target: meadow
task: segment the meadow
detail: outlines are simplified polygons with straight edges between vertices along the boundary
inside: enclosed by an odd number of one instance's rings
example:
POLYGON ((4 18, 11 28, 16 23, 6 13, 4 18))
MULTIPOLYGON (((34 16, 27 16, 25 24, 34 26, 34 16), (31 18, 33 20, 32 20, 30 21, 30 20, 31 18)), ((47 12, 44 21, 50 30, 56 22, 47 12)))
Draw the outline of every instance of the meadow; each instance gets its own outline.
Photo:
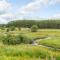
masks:
POLYGON ((54 57, 56 60, 60 60, 60 29, 38 29, 38 31, 36 32, 31 32, 30 29, 26 28, 21 28, 21 30, 18 30, 16 27, 16 30, 12 31, 6 32, 6 28, 5 30, 0 30, 0 60, 44 60, 42 59, 47 60, 53 60, 54 57), (32 41, 37 43, 37 45, 33 44, 34 43, 30 44, 24 44, 24 43, 13 45, 9 45, 3 44, 2 39, 3 41, 4 37, 7 33, 11 33, 10 34, 15 36, 19 34, 22 34, 28 37, 29 38, 33 39, 34 40, 32 41))

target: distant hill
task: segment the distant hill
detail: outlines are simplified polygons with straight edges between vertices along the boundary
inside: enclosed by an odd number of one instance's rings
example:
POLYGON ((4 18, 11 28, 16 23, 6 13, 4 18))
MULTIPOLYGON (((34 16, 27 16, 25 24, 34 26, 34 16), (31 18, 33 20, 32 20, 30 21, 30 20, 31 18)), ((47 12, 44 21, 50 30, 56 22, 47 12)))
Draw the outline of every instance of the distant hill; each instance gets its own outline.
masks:
MULTIPOLYGON (((40 28, 47 28, 56 29, 60 29, 60 20, 17 20, 13 21, 7 23, 9 24, 6 24, 6 27, 14 26, 17 27, 22 27, 29 28, 33 25, 36 25, 40 28)), ((1 26, 1 25, 0 24, 0 26, 1 26)), ((4 25, 3 24, 3 26, 4 26, 4 25)))

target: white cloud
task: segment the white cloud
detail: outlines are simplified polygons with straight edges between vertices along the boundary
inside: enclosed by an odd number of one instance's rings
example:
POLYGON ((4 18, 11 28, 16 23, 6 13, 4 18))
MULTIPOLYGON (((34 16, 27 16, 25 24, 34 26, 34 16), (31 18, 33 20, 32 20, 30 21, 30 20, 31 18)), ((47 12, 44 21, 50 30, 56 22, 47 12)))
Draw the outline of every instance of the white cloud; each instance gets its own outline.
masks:
POLYGON ((6 13, 11 7, 11 5, 5 0, 0 0, 0 15, 6 13))
POLYGON ((49 18, 52 19, 60 19, 60 13, 57 13, 53 15, 49 18))
POLYGON ((7 14, 0 15, 0 23, 6 23, 14 19, 16 17, 11 13, 5 13, 7 14))
POLYGON ((11 13, 7 13, 0 16, 0 17, 7 20, 10 20, 14 18, 14 15, 11 13))
POLYGON ((38 1, 33 1, 24 6, 20 9, 21 12, 20 13, 24 15, 25 14, 27 14, 35 12, 41 7, 41 1, 39 0, 40 1, 36 0, 38 1))
POLYGON ((21 15, 24 16, 31 14, 33 14, 40 10, 40 8, 42 8, 47 7, 51 5, 55 5, 56 3, 60 3, 60 0, 32 0, 32 2, 31 2, 19 9, 21 15))
POLYGON ((10 3, 8 2, 6 1, 8 0, 0 0, 0 23, 6 23, 12 18, 12 14, 10 12, 11 7, 12 7, 10 3))
POLYGON ((8 22, 4 19, 0 17, 0 24, 4 24, 8 22))
MULTIPOLYGON (((29 16, 30 18, 30 14, 31 15, 33 19, 33 16, 36 12, 41 11, 39 10, 45 7, 47 7, 51 5, 55 5, 56 3, 60 3, 60 0, 33 0, 27 4, 17 9, 19 10, 15 12, 17 14, 13 14, 13 12, 9 10, 12 9, 13 10, 11 3, 7 2, 7 0, 0 0, 0 23, 6 23, 11 20, 16 19, 22 19, 29 16)), ((60 14, 55 14, 53 17, 53 18, 60 17, 60 14)))

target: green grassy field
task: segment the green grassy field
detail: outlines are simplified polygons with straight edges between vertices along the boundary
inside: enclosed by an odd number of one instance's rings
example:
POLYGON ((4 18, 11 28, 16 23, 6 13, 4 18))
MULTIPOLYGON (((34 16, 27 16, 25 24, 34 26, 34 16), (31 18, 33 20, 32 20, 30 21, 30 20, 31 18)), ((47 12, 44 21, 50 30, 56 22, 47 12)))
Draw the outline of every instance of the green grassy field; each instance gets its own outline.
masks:
POLYGON ((1 42, 3 39, 3 37, 8 33, 4 30, 0 30, 0 60, 36 60, 41 59, 42 60, 42 59, 46 60, 46 56, 47 58, 47 60, 51 60, 51 56, 52 58, 53 56, 57 59, 55 60, 60 60, 60 50, 56 50, 59 49, 60 49, 60 30, 58 29, 39 29, 38 32, 32 32, 29 30, 25 28, 22 28, 21 31, 18 30, 7 32, 10 33, 13 35, 23 34, 28 37, 32 39, 37 39, 35 40, 38 44, 39 45, 27 44, 11 45, 5 45, 1 42), (52 47, 50 48, 46 48, 48 47, 52 47), (44 47, 45 45, 46 47, 44 47))
POLYGON ((4 46, 4 45, 2 45, 0 46, 0 60, 2 59, 3 60, 4 59, 4 60, 7 59, 7 60, 10 59, 10 60, 14 60, 15 59, 15 60, 19 60, 20 58, 21 60, 30 60, 31 59, 34 60, 35 59, 38 60, 40 56, 40 59, 46 59, 47 56, 48 60, 50 60, 52 56, 55 56, 56 57, 56 59, 60 59, 59 57, 60 57, 60 55, 58 51, 55 52, 55 51, 50 50, 41 46, 32 46, 32 45, 15 45, 15 46, 13 46, 11 45, 11 46, 8 46, 6 45, 4 46), (2 58, 3 57, 3 58, 2 58), (15 58, 16 58, 16 59, 15 58), (28 59, 27 58, 28 58, 28 59))

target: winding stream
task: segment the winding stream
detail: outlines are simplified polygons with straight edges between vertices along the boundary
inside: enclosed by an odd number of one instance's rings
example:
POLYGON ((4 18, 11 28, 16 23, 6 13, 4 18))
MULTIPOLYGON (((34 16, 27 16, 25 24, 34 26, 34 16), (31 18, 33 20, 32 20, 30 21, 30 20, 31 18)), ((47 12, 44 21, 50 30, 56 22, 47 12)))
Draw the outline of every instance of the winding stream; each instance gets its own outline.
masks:
MULTIPOLYGON (((51 49, 55 49, 56 48, 49 46, 40 44, 42 45, 40 45, 35 41, 39 40, 39 41, 48 39, 52 39, 52 37, 51 36, 47 36, 48 37, 39 38, 37 38, 33 41, 32 45, 37 46, 41 46, 45 48, 51 49)), ((56 51, 60 51, 59 47, 58 49, 57 47, 56 51)))

